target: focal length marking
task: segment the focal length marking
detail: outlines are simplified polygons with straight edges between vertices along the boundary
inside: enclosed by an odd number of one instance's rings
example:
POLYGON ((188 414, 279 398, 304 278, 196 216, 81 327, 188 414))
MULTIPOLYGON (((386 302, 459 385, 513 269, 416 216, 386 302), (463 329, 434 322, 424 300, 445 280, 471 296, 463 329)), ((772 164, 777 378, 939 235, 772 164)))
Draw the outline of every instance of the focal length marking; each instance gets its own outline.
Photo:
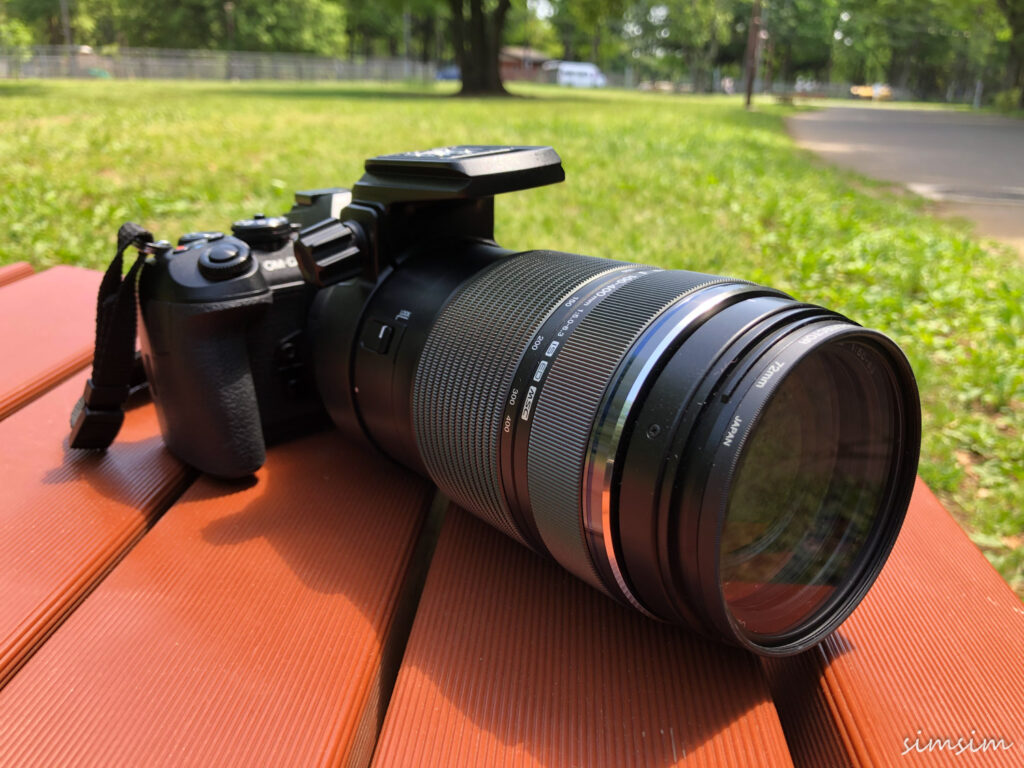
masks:
POLYGON ((785 361, 775 360, 768 367, 758 378, 754 386, 759 389, 763 389, 777 372, 781 370, 786 365, 785 361))
POLYGON ((559 303, 548 315, 520 358, 505 402, 499 441, 499 462, 502 487, 513 518, 534 548, 541 552, 547 551, 528 511, 530 507, 526 465, 533 417, 545 383, 566 341, 587 315, 605 298, 625 286, 644 276, 664 270, 636 265, 624 265, 585 281, 559 303))
MULTIPOLYGON (((602 283, 595 291, 588 283, 578 288, 574 294, 563 301, 551 316, 534 339, 520 363, 517 375, 525 367, 529 368, 533 360, 548 338, 545 334, 549 334, 555 337, 545 348, 544 355, 546 359, 538 361, 531 380, 539 386, 530 388, 537 390, 541 384, 547 369, 554 359, 567 338, 589 312, 602 300, 624 286, 646 275, 661 271, 657 269, 627 268, 617 273, 618 277, 607 283, 602 283), (559 320, 559 309, 564 310, 573 309, 571 313, 559 320), (553 319, 557 321, 553 333, 549 327, 553 319), (593 290, 590 294, 585 293, 588 286, 593 290)), ((532 412, 525 402, 519 418, 523 421, 529 421, 532 412)), ((518 390, 514 385, 509 396, 508 404, 513 407, 518 390)))

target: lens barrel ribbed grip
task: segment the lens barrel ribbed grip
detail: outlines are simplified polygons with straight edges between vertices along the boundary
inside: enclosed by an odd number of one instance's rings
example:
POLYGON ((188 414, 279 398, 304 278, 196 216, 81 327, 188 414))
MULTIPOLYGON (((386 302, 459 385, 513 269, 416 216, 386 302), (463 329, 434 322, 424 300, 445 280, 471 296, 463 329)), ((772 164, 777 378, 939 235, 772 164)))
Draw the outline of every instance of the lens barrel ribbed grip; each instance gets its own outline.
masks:
POLYGON ((414 379, 412 410, 417 441, 425 465, 433 479, 448 496, 505 533, 523 542, 502 494, 499 466, 499 446, 503 408, 522 354, 549 313, 579 284, 604 272, 625 266, 620 262, 564 253, 536 251, 507 258, 487 268, 461 288, 442 310, 430 332, 414 379))
POLYGON ((556 560, 593 585, 603 587, 591 562, 581 525, 580 500, 585 458, 591 434, 607 390, 617 368, 639 336, 662 311, 695 288, 709 284, 709 275, 682 271, 656 271, 624 285, 603 299, 582 321, 568 338, 548 374, 542 394, 536 406, 529 448, 528 475, 533 516, 545 545, 556 560))

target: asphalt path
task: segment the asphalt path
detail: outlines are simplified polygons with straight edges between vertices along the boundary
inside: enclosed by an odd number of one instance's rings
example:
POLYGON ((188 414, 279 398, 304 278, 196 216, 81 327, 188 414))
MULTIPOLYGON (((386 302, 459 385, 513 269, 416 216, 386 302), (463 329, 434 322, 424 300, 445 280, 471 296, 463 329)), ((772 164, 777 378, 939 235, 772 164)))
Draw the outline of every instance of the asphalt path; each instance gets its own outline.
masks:
POLYGON ((980 234, 1013 245, 1024 259, 1024 120, 965 112, 857 107, 838 107, 803 113, 790 118, 789 129, 798 144, 815 152, 833 164, 903 186, 936 202, 935 210, 939 215, 960 216, 974 221, 980 234))

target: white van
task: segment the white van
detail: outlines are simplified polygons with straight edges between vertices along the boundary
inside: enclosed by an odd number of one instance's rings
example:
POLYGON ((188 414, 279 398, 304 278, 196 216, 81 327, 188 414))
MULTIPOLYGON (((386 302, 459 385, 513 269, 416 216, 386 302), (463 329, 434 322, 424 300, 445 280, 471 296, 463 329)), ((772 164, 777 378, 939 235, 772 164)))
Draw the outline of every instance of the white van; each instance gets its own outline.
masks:
POLYGON ((555 82, 559 85, 572 87, 589 88, 606 86, 607 80, 596 64, 585 62, 567 62, 563 61, 557 63, 555 82))

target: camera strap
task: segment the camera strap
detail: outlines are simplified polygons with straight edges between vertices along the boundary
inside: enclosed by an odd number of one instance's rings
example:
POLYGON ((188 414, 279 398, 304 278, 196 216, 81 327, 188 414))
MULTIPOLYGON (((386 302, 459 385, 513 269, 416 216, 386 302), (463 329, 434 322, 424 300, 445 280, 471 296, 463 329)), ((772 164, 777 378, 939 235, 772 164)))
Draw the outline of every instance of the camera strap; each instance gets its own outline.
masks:
POLYGON ((120 227, 117 237, 117 251, 101 282, 97 303, 96 336, 92 373, 86 384, 84 394, 75 405, 71 415, 70 448, 105 449, 113 442, 124 420, 124 405, 130 394, 135 364, 136 316, 136 282, 145 254, 144 247, 154 239, 151 233, 129 221, 120 227), (125 251, 133 245, 140 249, 138 256, 126 275, 122 276, 125 251))

